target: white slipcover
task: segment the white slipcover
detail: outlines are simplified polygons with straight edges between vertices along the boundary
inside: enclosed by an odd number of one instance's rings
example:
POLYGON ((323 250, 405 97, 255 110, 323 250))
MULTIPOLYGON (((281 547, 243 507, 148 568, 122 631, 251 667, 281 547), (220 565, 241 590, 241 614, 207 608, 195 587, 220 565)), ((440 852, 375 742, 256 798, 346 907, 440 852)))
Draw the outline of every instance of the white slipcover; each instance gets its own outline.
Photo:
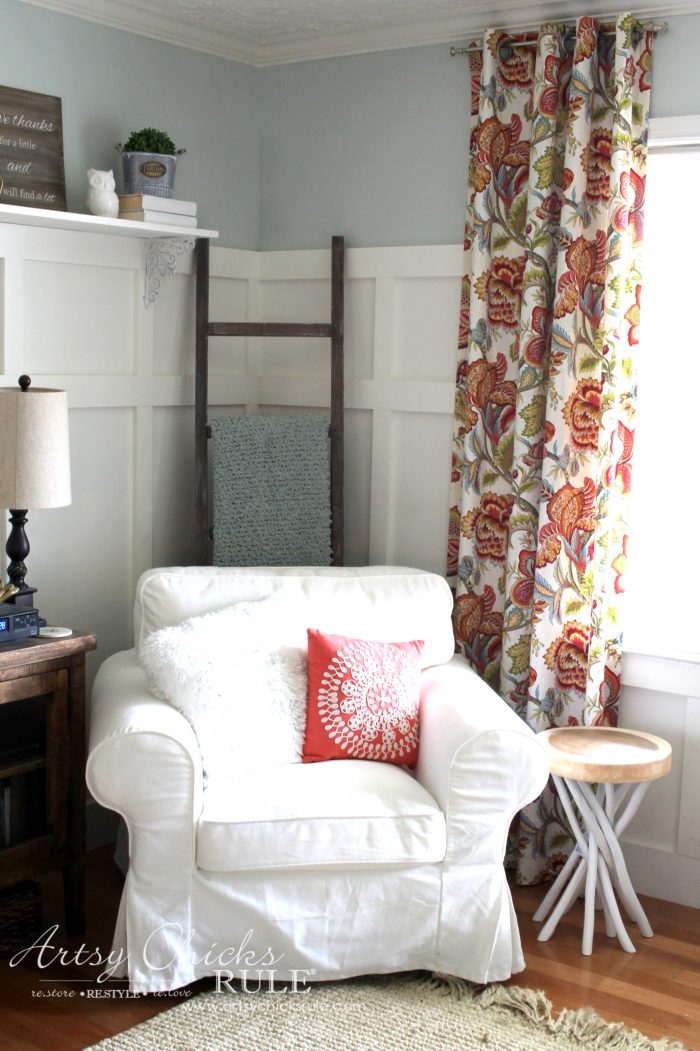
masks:
POLYGON ((214 781, 205 790, 197 837, 197 863, 200 868, 218 871, 337 867, 349 868, 364 865, 417 864, 444 860, 446 845, 446 825, 442 811, 426 789, 402 768, 387 763, 346 759, 340 762, 294 763, 272 768, 251 792, 245 778, 214 781))
POLYGON ((201 762, 193 729, 175 709, 149 694, 134 650, 117 654, 103 663, 93 689, 88 784, 96 800, 122 814, 129 830, 130 863, 115 933, 116 975, 128 976, 133 991, 173 989, 221 969, 252 977, 263 967, 281 981, 302 970, 309 981, 421 968, 438 970, 480 982, 505 979, 524 967, 517 925, 502 863, 509 822, 516 811, 540 792, 549 773, 543 749, 532 732, 453 652, 450 591, 442 577, 392 566, 355 569, 230 569, 196 567, 149 571, 139 582, 135 605, 135 640, 160 626, 241 601, 277 595, 300 612, 289 632, 296 637, 310 626, 337 633, 385 640, 426 639, 420 713, 420 753, 415 778, 400 768, 351 760, 275 769, 259 776, 257 785, 235 777, 203 788, 201 762))

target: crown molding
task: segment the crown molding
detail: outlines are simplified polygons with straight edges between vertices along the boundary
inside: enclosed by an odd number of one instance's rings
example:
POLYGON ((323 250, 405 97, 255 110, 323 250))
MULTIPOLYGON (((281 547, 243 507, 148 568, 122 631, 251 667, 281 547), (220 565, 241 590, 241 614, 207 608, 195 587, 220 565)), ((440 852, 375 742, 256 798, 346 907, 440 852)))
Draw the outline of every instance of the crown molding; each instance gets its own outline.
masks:
MULTIPOLYGON (((482 34, 486 28, 506 25, 512 31, 537 28, 542 22, 555 19, 573 20, 581 14, 581 0, 545 0, 539 3, 523 3, 518 0, 503 0, 497 6, 490 2, 473 6, 457 15, 439 17, 367 30, 349 31, 333 34, 316 34, 312 37, 289 34, 277 41, 270 41, 262 47, 260 65, 268 66, 449 42, 454 43, 482 34)), ((699 1, 663 6, 642 1, 635 4, 634 12, 637 16, 653 19, 664 19, 675 15, 700 13, 699 1)), ((610 0, 585 2, 585 13, 605 19, 614 19, 618 13, 610 8, 610 0)))
MULTIPOLYGON (((285 34, 276 39, 257 41, 220 28, 212 29, 161 13, 146 10, 124 0, 21 0, 28 4, 231 60, 262 67, 463 40, 482 33, 486 27, 506 24, 512 30, 531 28, 545 20, 574 18, 582 12, 580 0, 542 0, 536 3, 523 3, 519 0, 502 0, 498 4, 485 0, 456 15, 433 16, 408 23, 397 22, 389 26, 325 33, 285 34)), ((700 12, 700 1, 663 5, 640 1, 634 6, 635 14, 651 18, 663 18, 700 12)), ((604 18, 616 16, 609 6, 610 0, 587 0, 585 13, 604 18)))
POLYGON ((262 65, 260 45, 226 30, 206 28, 172 16, 143 9, 121 0, 21 0, 25 3, 113 28, 235 61, 257 66, 262 65))

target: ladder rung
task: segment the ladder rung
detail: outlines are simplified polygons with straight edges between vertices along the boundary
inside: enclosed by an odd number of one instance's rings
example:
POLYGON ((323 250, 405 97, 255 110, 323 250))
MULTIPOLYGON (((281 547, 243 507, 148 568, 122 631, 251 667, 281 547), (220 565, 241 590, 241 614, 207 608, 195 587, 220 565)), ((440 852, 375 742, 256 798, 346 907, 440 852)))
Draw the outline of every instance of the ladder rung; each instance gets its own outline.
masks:
POLYGON ((332 329, 330 324, 304 323, 272 323, 250 322, 213 322, 208 325, 208 336, 271 337, 321 337, 330 338, 332 329))

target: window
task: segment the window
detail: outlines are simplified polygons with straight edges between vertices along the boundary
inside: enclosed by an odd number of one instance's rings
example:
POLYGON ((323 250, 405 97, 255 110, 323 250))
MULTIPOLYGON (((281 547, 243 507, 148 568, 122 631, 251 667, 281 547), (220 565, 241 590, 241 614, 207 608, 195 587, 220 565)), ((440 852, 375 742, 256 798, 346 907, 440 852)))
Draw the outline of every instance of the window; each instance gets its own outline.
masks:
POLYGON ((624 618, 624 647, 627 651, 683 657, 700 656, 700 477, 698 451, 700 447, 700 237, 700 134, 697 146, 655 147, 652 122, 646 192, 644 263, 639 353, 638 396, 624 618))

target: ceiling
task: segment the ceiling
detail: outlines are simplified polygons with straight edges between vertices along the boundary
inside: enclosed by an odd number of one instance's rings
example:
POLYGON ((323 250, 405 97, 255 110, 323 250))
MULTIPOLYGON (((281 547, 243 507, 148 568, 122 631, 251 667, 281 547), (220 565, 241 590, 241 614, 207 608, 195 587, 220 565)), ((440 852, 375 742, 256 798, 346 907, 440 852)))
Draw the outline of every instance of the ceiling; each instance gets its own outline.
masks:
MULTIPOLYGON (((194 49, 261 66, 425 44, 460 40, 489 26, 523 27, 551 18, 569 18, 581 13, 607 15, 611 12, 610 0, 541 0, 532 3, 521 0, 137 0, 23 0, 28 3, 194 49)), ((700 11, 700 2, 673 3, 668 0, 634 2, 634 13, 651 17, 700 11)))

